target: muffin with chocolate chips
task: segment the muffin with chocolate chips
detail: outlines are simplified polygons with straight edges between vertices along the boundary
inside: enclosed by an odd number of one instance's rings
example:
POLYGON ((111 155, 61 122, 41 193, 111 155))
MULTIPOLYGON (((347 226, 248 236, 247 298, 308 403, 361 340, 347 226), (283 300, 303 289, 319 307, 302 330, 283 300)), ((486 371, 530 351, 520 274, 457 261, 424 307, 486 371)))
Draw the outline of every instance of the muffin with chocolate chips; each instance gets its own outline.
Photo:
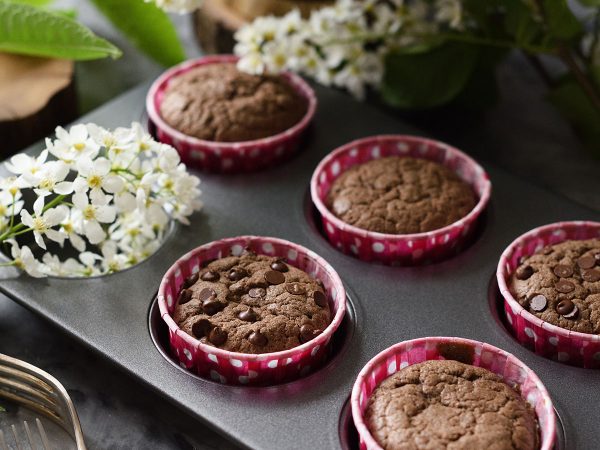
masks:
POLYGON ((509 287, 512 294, 524 308, 544 321, 572 331, 594 334, 600 334, 600 239, 591 239, 587 240, 569 240, 544 248, 535 254, 525 258, 510 277, 509 287))
POLYGON ((183 331, 205 343, 229 351, 254 354, 275 352, 290 349, 309 341, 320 334, 331 323, 331 313, 327 297, 320 282, 312 278, 308 274, 278 258, 247 252, 240 256, 231 256, 212 261, 184 283, 172 318, 183 331))
POLYGON ((432 161, 408 157, 394 157, 376 159, 350 168, 335 179, 327 196, 326 205, 333 214, 346 223, 369 231, 390 234, 411 234, 431 231, 451 224, 466 216, 476 206, 477 198, 471 187, 447 167, 432 161))
POLYGON ((485 369, 450 360, 432 360, 406 367, 383 381, 370 396, 365 415, 365 422, 375 440, 386 450, 405 449, 464 449, 533 450, 539 448, 538 427, 534 410, 515 390, 510 387, 497 375, 485 369))
POLYGON ((240 72, 233 62, 201 65, 173 78, 166 89, 160 105, 160 114, 166 123, 177 130, 189 136, 208 141, 219 142, 242 142, 274 136, 292 127, 301 121, 308 109, 308 101, 298 93, 283 76, 268 75, 260 76, 240 72))

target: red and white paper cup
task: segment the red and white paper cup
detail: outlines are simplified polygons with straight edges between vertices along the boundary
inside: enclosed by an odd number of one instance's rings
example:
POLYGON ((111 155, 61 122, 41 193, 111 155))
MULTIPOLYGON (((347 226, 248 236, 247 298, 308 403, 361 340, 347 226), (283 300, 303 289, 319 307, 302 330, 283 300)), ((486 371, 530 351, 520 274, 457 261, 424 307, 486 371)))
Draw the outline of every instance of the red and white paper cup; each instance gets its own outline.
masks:
POLYGON ((504 308, 508 325, 512 333, 521 344, 532 350, 537 354, 551 359, 572 365, 588 368, 600 368, 600 335, 582 333, 568 330, 549 323, 542 320, 522 307, 512 294, 508 286, 510 278, 523 258, 532 255, 546 246, 553 245, 568 240, 582 240, 600 238, 600 222, 571 221, 554 223, 536 228, 524 234, 511 243, 501 255, 497 270, 497 279, 500 291, 504 300, 504 308))
POLYGON ((351 398, 352 416, 359 434, 361 450, 382 450, 380 446, 369 431, 364 419, 369 399, 376 387, 384 380, 405 367, 430 360, 454 359, 450 355, 455 352, 463 357, 457 358, 466 363, 486 369, 502 377, 509 386, 517 389, 521 396, 534 408, 539 426, 540 450, 553 450, 556 437, 556 419, 551 399, 545 387, 535 373, 513 355, 492 345, 468 339, 453 337, 426 337, 399 343, 383 351, 370 360, 359 374, 352 391, 351 398), (469 355, 470 361, 464 361, 465 355, 469 355))
POLYGON ((235 142, 219 142, 204 140, 184 134, 167 124, 160 115, 160 105, 171 80, 190 70, 200 66, 219 63, 236 63, 238 59, 235 55, 213 55, 187 61, 173 67, 162 74, 152 85, 147 95, 146 106, 151 130, 159 141, 170 145, 177 149, 183 161, 188 165, 211 172, 226 172, 231 173, 252 171, 275 165, 290 157, 300 146, 302 136, 312 120, 316 111, 317 101, 314 91, 300 76, 289 72, 281 74, 307 102, 307 111, 301 120, 290 128, 273 136, 249 141, 235 142))
POLYGON ((177 260, 164 276, 159 288, 158 301, 161 316, 169 328, 169 337, 172 353, 179 361, 181 366, 201 376, 224 384, 243 385, 269 385, 294 380, 307 374, 324 363, 329 355, 331 339, 343 320, 346 309, 346 295, 344 287, 336 271, 322 258, 312 251, 291 242, 276 238, 252 236, 242 236, 212 242, 201 246, 191 251, 177 260), (332 313, 333 319, 323 332, 310 341, 288 350, 270 353, 251 354, 228 351, 203 343, 181 330, 172 318, 178 294, 186 278, 199 271, 205 262, 231 255, 240 255, 247 249, 259 254, 282 258, 289 264, 302 270, 323 283, 332 313))
POLYGON ((321 215, 323 228, 328 240, 341 251, 365 261, 375 261, 390 265, 418 265, 440 260, 458 252, 476 227, 476 221, 487 206, 491 193, 491 183, 487 174, 481 166, 471 158, 457 149, 441 142, 416 136, 400 135, 380 135, 353 141, 335 150, 322 160, 314 172, 311 181, 311 199, 321 215), (325 204, 328 193, 333 183, 343 172, 356 165, 362 164, 371 160, 391 156, 410 157, 430 160, 446 166, 472 187, 478 198, 477 204, 467 215, 456 222, 442 228, 427 232, 411 234, 388 234, 369 231, 346 223, 334 215, 325 204))

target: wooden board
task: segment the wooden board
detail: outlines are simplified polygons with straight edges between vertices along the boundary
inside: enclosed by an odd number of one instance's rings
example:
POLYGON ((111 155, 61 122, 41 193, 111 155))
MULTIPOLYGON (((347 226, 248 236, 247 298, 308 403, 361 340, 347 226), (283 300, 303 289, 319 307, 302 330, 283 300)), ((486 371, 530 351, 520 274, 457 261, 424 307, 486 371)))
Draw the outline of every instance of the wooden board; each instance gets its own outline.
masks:
POLYGON ((2 144, 1 155, 6 156, 19 150, 47 135, 58 125, 70 122, 77 116, 76 98, 74 86, 74 65, 73 61, 50 59, 0 53, 0 137, 2 144))

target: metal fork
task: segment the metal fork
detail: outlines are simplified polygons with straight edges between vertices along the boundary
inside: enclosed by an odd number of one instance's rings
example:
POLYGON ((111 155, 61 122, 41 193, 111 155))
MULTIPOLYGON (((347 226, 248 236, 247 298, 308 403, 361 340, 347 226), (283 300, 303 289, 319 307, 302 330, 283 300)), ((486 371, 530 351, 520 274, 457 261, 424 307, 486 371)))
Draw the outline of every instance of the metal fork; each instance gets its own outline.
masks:
MULTIPOLYGON (((46 372, 26 362, 4 355, 0 353, 0 396, 18 403, 47 417, 63 428, 74 440, 78 450, 86 450, 81 427, 75 408, 66 390, 58 380, 46 372)), ((36 418, 36 423, 45 450, 50 450, 46 434, 41 421, 36 418)), ((17 444, 17 449, 21 450, 20 442, 25 442, 19 440, 16 426, 12 425, 11 429, 17 444)), ((24 422, 25 432, 32 448, 32 434, 28 423, 24 422)), ((7 450, 4 433, 0 432, 0 450, 7 450)))
MULTIPOLYGON (((50 445, 43 425, 39 418, 36 418, 36 423, 42 445, 44 450, 50 450, 50 445)), ((32 432, 27 421, 23 422, 26 435, 27 441, 31 450, 35 450, 36 448, 32 432)), ((13 435, 17 450, 23 450, 21 443, 26 441, 20 439, 20 436, 15 425, 11 425, 11 430, 13 435)), ((10 450, 7 444, 3 431, 0 429, 0 450, 10 450)))

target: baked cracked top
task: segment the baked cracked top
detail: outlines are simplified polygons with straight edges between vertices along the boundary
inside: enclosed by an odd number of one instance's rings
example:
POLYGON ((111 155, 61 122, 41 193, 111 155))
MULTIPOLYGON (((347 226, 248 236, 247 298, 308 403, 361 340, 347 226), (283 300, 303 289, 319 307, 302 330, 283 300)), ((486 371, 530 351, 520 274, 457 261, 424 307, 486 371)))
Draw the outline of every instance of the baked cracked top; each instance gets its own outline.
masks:
POLYGON ((600 334, 600 238, 589 240, 570 240, 541 249, 538 253, 525 258, 510 277, 509 288, 512 294, 523 307, 544 321, 572 331, 595 334, 600 334))
POLYGON ((249 253, 239 256, 230 256, 212 262, 186 281, 178 299, 173 319, 183 331, 207 344, 231 351, 246 353, 267 353, 290 349, 310 340, 322 332, 331 323, 331 313, 328 301, 320 282, 310 277, 307 273, 274 257, 249 253))
POLYGON ((457 450, 461 449, 530 450, 538 448, 538 434, 535 414, 531 406, 514 390, 502 381, 500 377, 485 369, 450 360, 432 360, 406 367, 388 378, 377 387, 370 398, 365 415, 366 423, 373 436, 385 450, 446 449, 457 450))
POLYGON ((327 206, 337 217, 349 224, 371 231, 392 234, 408 234, 432 231, 453 223, 465 216, 472 210, 476 203, 476 197, 471 187, 449 169, 435 162, 409 157, 386 157, 351 167, 334 181, 326 199, 327 206))
POLYGON ((305 114, 308 106, 305 98, 299 95, 286 79, 280 76, 258 76, 240 72, 233 63, 223 63, 200 66, 173 78, 166 89, 160 107, 160 115, 169 125, 187 135, 205 140, 223 142, 239 142, 269 137, 286 130, 300 121, 305 114))

